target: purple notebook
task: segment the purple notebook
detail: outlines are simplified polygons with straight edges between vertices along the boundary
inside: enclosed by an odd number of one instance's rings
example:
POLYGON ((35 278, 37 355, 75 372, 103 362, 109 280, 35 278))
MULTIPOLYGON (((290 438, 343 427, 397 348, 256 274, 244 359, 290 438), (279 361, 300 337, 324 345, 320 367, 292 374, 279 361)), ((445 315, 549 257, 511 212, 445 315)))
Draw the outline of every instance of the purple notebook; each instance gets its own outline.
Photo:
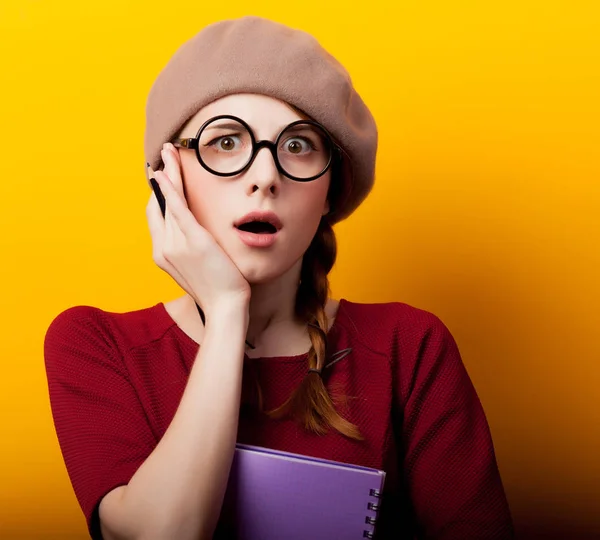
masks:
POLYGON ((258 540, 337 540, 373 538, 378 510, 386 473, 380 470, 237 443, 220 518, 213 539, 258 540))

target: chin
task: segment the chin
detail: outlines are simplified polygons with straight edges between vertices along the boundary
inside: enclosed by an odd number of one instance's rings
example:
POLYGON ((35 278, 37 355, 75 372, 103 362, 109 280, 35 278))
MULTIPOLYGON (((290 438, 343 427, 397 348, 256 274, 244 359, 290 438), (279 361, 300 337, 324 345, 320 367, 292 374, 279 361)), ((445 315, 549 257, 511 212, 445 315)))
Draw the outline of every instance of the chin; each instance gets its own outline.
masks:
POLYGON ((262 257, 255 256, 244 254, 232 254, 230 257, 246 280, 250 283, 257 282, 264 282, 272 279, 281 273, 280 264, 273 264, 273 256, 261 259, 262 257))
POLYGON ((279 273, 275 273, 271 271, 266 272, 257 270, 253 270, 248 272, 242 272, 242 274, 246 280, 251 286, 256 285, 260 285, 268 283, 273 281, 282 275, 279 273))
POLYGON ((281 264, 286 261, 278 261, 278 264, 274 264, 270 261, 257 262, 245 261, 243 263, 237 264, 238 268, 243 276, 250 285, 259 285, 271 282, 281 277, 289 269, 289 265, 281 264))
POLYGON ((274 246, 268 248, 262 249, 259 248, 253 253, 246 250, 239 250, 237 245, 231 249, 226 251, 246 281, 251 285, 259 285, 271 282, 280 278, 288 272, 292 270, 295 265, 300 264, 303 256, 303 252, 297 254, 295 250, 286 249, 288 246, 274 246))

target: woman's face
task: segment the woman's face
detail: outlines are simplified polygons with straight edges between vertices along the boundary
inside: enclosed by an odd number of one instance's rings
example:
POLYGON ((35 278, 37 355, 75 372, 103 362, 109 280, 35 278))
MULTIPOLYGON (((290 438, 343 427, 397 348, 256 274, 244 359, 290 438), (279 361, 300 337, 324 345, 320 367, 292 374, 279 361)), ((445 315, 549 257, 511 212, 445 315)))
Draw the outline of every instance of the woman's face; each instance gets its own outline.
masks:
MULTIPOLYGON (((222 177, 212 174, 199 164, 194 150, 179 149, 182 165, 182 171, 188 206, 200 224, 207 229, 236 265, 249 283, 262 283, 270 281, 288 271, 304 254, 315 234, 322 216, 329 211, 327 196, 331 176, 330 169, 323 175, 315 180, 304 182, 295 181, 279 173, 269 150, 265 147, 259 151, 250 167, 240 174, 232 177, 222 177), (278 216, 282 224, 274 243, 268 247, 250 247, 242 241, 234 223, 253 210, 272 211, 278 216)), ((202 108, 181 130, 179 137, 195 137, 203 123, 214 116, 226 114, 241 118, 250 126, 257 140, 266 140, 274 141, 282 129, 290 123, 303 118, 282 101, 267 96, 255 94, 234 94, 219 99, 202 108)))

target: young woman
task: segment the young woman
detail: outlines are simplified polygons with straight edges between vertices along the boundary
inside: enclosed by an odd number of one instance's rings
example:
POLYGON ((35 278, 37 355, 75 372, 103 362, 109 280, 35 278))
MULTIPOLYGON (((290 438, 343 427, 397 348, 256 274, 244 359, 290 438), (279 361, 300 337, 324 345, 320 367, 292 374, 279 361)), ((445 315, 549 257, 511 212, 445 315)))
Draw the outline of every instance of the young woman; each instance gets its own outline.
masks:
POLYGON ((45 338, 45 358, 53 417, 65 463, 93 539, 207 539, 219 532, 219 518, 236 441, 382 469, 387 472, 375 538, 482 539, 513 538, 513 528, 485 415, 451 333, 436 315, 400 302, 367 304, 329 298, 328 276, 337 255, 333 224, 351 215, 373 186, 377 136, 375 123, 344 68, 309 35, 255 16, 211 24, 179 49, 156 80, 148 97, 145 149, 154 190, 146 207, 155 263, 176 280, 186 294, 173 301, 126 313, 114 313, 87 306, 74 306, 56 316, 45 338), (162 195, 165 203, 164 219, 158 199, 162 195))

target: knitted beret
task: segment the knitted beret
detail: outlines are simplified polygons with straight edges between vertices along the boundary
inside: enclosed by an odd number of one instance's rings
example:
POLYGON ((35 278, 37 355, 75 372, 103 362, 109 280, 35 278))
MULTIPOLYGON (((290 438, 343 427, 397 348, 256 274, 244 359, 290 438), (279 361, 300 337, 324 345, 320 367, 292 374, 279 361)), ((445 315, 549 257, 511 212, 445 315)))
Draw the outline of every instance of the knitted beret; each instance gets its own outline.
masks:
POLYGON ((188 120, 207 104, 221 97, 236 93, 257 93, 277 98, 294 106, 325 127, 343 151, 341 174, 338 199, 333 203, 328 219, 332 224, 348 217, 364 200, 373 187, 377 144, 377 128, 372 114, 353 87, 350 76, 343 66, 308 33, 260 17, 249 16, 236 19, 222 21, 209 25, 179 47, 153 83, 147 99, 144 147, 146 159, 154 171, 162 166, 160 152, 163 144, 173 138, 188 120))

